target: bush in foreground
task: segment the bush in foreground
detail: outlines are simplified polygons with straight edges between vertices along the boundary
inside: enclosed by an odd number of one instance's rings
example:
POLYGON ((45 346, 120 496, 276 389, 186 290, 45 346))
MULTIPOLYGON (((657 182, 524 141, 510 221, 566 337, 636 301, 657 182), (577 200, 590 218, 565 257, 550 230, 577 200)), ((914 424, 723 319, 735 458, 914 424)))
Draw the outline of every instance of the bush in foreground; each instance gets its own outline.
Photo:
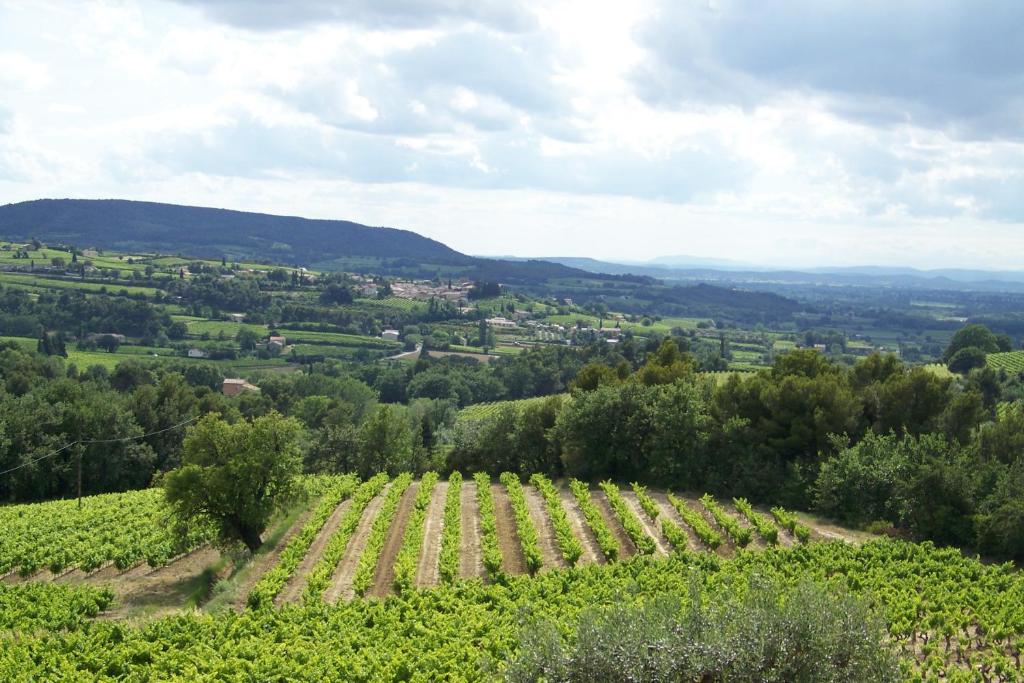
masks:
POLYGON ((506 670, 506 680, 514 683, 539 680, 570 683, 590 681, 794 681, 819 682, 898 681, 900 676, 896 657, 886 643, 885 623, 873 613, 863 599, 807 581, 788 589, 754 578, 745 596, 704 603, 695 584, 688 602, 673 596, 663 596, 640 606, 595 607, 582 612, 568 641, 563 639, 554 621, 537 621, 524 628, 519 651, 506 670))

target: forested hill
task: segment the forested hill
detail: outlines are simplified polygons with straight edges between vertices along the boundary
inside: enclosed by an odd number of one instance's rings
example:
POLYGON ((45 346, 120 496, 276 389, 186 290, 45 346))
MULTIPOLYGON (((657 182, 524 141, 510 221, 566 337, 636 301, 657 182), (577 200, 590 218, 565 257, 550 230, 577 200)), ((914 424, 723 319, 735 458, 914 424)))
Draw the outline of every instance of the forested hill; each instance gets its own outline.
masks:
POLYGON ((0 206, 0 237, 8 239, 36 239, 49 244, 59 243, 124 251, 154 251, 198 257, 262 261, 306 266, 320 270, 361 270, 410 276, 430 276, 456 273, 476 279, 490 279, 516 283, 542 282, 557 278, 579 278, 641 282, 649 279, 587 273, 579 269, 544 261, 504 261, 467 256, 442 243, 407 230, 368 226, 349 221, 312 219, 211 208, 124 200, 42 199, 0 206))
POLYGON ((123 200, 42 199, 0 206, 0 238, 89 247, 129 252, 156 252, 235 261, 255 260, 290 265, 301 265, 317 270, 341 270, 411 277, 458 276, 528 288, 540 296, 571 297, 579 302, 602 301, 626 311, 639 310, 674 315, 700 315, 741 319, 773 319, 790 316, 798 304, 778 296, 714 287, 667 287, 656 279, 642 275, 594 273, 551 261, 486 259, 463 254, 441 243, 407 230, 367 226, 345 220, 323 220, 169 204, 123 200))
POLYGON ((321 220, 210 208, 122 200, 42 199, 0 206, 0 234, 13 239, 37 238, 48 243, 59 242, 127 251, 138 250, 156 250, 205 257, 254 258, 308 264, 344 256, 407 258, 452 265, 470 265, 475 259, 462 254, 439 242, 405 230, 370 227, 345 220, 321 220))

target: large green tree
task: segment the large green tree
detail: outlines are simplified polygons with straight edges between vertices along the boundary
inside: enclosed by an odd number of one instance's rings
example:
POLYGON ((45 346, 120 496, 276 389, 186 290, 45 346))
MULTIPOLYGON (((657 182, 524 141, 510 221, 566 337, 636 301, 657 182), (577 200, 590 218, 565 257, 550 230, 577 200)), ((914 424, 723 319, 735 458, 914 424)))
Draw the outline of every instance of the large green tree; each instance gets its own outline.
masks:
POLYGON ((993 353, 1001 350, 999 340, 986 326, 978 324, 968 324, 957 331, 952 337, 943 357, 948 364, 959 351, 968 348, 975 348, 984 353, 993 353))
POLYGON ((254 553, 262 543, 261 536, 273 514, 283 508, 294 494, 296 477, 301 471, 302 461, 298 444, 302 428, 297 420, 272 412, 249 422, 241 421, 231 424, 214 414, 206 415, 190 429, 183 443, 181 467, 166 474, 162 480, 166 498, 182 523, 193 523, 201 519, 213 520, 219 527, 219 538, 225 544, 242 543, 254 553))

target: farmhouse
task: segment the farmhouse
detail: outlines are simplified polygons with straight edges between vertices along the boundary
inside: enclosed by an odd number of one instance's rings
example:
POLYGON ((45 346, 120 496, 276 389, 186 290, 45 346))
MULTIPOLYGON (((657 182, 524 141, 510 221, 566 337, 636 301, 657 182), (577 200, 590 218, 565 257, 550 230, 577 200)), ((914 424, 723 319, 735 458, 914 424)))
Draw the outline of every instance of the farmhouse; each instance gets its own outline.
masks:
POLYGON ((245 318, 245 313, 229 313, 227 317, 230 321, 235 322, 243 322, 245 318))
POLYGON ((267 345, 268 349, 274 349, 279 350, 283 349, 286 345, 286 337, 277 335, 270 335, 268 339, 267 345))
POLYGON ((488 318, 486 322, 489 326, 506 329, 514 328, 518 325, 515 321, 507 319, 503 317, 496 317, 492 318, 488 318))
POLYGON ((381 337, 383 340, 392 341, 398 341, 400 336, 399 330, 387 329, 382 332, 381 337))
POLYGON ((206 358, 208 355, 206 351, 202 349, 198 348, 190 348, 187 353, 189 358, 206 358))
POLYGON ((259 387, 251 384, 244 379, 238 378, 224 378, 222 386, 222 393, 226 396, 236 396, 246 391, 259 391, 259 387))

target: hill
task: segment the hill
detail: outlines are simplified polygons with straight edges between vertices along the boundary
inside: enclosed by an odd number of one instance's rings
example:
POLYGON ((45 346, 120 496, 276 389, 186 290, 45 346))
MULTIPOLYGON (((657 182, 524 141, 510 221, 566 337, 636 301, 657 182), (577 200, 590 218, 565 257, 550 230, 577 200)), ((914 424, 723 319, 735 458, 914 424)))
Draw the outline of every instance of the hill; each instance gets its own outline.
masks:
POLYGON ((692 309, 695 314, 712 317, 788 316, 798 307, 793 301, 775 296, 720 287, 669 287, 647 274, 599 273, 545 260, 503 260, 470 256, 411 231, 385 227, 372 227, 349 221, 313 219, 201 207, 123 200, 42 199, 0 206, 0 237, 15 240, 38 239, 47 244, 63 244, 123 251, 153 251, 197 257, 298 265, 326 271, 341 270, 413 277, 453 276, 495 281, 526 288, 538 295, 573 298, 580 302, 603 301, 634 309, 638 300, 645 301, 649 310, 679 315, 692 309))
POLYGON ((559 264, 532 260, 515 262, 477 258, 460 253, 442 243, 407 230, 368 226, 350 221, 313 219, 203 207, 123 200, 42 199, 0 206, 0 235, 13 240, 38 239, 43 242, 126 251, 151 251, 244 261, 251 260, 311 267, 321 270, 367 270, 411 276, 433 276, 437 274, 458 274, 475 279, 491 279, 517 283, 561 278, 620 279, 592 274, 559 264))
POLYGON ((48 243, 59 242, 127 251, 144 250, 185 253, 193 256, 240 259, 262 259, 307 265, 314 262, 349 256, 409 258, 443 264, 467 266, 476 261, 439 242, 405 230, 367 226, 345 220, 321 220, 210 208, 123 200, 42 199, 0 206, 0 233, 15 239, 37 238, 48 243))

